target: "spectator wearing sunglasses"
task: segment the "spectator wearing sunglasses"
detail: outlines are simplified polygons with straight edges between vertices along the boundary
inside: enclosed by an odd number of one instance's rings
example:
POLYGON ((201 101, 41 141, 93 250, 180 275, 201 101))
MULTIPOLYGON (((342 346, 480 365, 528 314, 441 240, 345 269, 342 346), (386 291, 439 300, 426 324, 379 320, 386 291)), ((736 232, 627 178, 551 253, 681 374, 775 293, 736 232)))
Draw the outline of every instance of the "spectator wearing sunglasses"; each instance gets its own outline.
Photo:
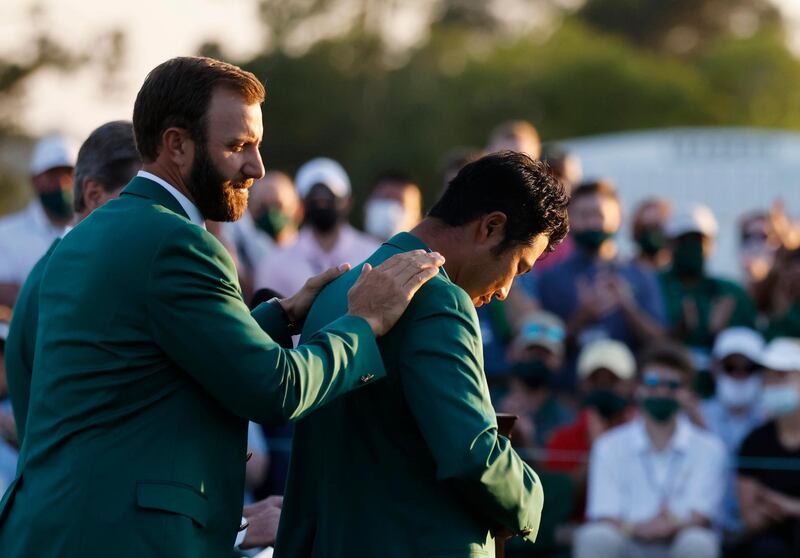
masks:
POLYGON ((512 342, 509 352, 509 360, 512 364, 508 393, 500 403, 499 410, 519 416, 512 437, 515 446, 531 450, 543 448, 555 429, 574 420, 574 411, 562 403, 553 392, 552 385, 556 373, 560 370, 564 358, 565 329, 564 322, 555 315, 545 311, 537 311, 526 317, 518 335, 512 342))
MULTIPOLYGON (((701 405, 701 415, 707 429, 720 438, 725 445, 730 459, 734 459, 744 438, 763 422, 763 416, 759 400, 761 392, 761 368, 759 364, 764 346, 763 336, 753 330, 742 326, 723 330, 718 336, 713 347, 711 368, 716 387, 714 396, 701 405)), ((727 535, 734 535, 742 529, 735 489, 735 475, 731 472, 728 479, 721 524, 727 535)))
POLYGON ((635 396, 641 411, 640 417, 601 436, 595 443, 590 457, 587 514, 590 521, 576 532, 574 543, 574 558, 627 557, 713 558, 719 556, 719 540, 712 527, 722 502, 725 485, 726 458, 724 446, 715 436, 695 426, 680 411, 682 402, 689 394, 693 373, 691 362, 682 348, 669 345, 651 347, 640 359, 639 378, 635 396))

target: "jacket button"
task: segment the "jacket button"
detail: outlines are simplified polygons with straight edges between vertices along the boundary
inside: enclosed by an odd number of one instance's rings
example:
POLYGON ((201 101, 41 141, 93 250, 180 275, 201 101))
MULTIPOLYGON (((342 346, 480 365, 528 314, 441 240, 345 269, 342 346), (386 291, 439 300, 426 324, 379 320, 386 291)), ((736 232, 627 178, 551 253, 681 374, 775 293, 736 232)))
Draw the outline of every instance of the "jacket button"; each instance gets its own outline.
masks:
POLYGON ((374 379, 374 374, 367 374, 360 377, 360 383, 365 384, 369 382, 374 379))
POLYGON ((243 531, 249 527, 249 523, 248 521, 243 519, 242 523, 240 525, 238 530, 239 532, 243 531))
POLYGON ((526 537, 531 534, 533 530, 530 528, 525 528, 527 529, 523 529, 520 533, 522 537, 526 537))

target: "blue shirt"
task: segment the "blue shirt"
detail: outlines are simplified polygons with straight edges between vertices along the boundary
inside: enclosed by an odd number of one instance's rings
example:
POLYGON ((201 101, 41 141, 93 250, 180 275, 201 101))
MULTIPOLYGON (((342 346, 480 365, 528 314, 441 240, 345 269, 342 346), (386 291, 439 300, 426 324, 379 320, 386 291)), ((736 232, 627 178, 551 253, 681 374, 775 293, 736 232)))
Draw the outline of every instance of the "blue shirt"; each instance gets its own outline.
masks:
MULTIPOLYGON (((626 282, 638 306, 649 316, 663 326, 666 321, 662 296, 656 275, 636 262, 606 261, 588 255, 579 248, 567 260, 546 270, 540 275, 528 274, 522 278, 522 282, 529 294, 541 304, 542 308, 555 314, 568 323, 578 309, 578 295, 577 286, 579 279, 593 282, 600 271, 612 271, 626 282)), ((564 374, 559 375, 558 386, 570 390, 575 384, 575 359, 581 348, 592 341, 604 338, 619 340, 635 350, 638 344, 635 334, 621 310, 615 310, 586 327, 568 347, 564 374)))

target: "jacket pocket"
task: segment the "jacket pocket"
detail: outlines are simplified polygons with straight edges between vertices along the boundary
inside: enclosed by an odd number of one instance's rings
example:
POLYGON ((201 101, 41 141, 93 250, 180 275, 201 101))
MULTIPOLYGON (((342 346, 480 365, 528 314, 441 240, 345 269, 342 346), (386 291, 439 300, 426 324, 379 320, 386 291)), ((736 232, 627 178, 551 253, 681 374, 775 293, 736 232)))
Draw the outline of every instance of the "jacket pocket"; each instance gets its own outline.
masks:
POLYGON ((140 508, 164 511, 181 515, 188 517, 201 527, 205 527, 208 521, 209 507, 207 497, 191 486, 176 482, 138 481, 137 486, 137 504, 140 508))

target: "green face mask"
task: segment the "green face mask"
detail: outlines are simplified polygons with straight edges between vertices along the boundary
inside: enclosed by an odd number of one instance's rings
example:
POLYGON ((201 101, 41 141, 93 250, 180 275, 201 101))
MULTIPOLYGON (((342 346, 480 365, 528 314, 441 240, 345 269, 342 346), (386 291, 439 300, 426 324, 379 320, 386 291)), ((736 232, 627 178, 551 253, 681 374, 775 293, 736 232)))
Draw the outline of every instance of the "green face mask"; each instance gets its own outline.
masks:
POLYGON ((56 189, 55 191, 39 193, 40 202, 47 213, 57 218, 68 218, 72 216, 73 210, 73 195, 71 190, 56 189))
POLYGON ((605 241, 613 237, 613 233, 600 230, 585 230, 576 232, 572 235, 575 241, 580 247, 590 252, 597 252, 602 244, 605 241))
POLYGON ((679 277, 694 278, 698 278, 702 276, 704 271, 704 264, 703 243, 702 238, 683 238, 678 240, 673 252, 673 269, 679 277))
POLYGON ((290 220, 288 216, 277 209, 273 208, 262 214, 257 218, 255 220, 256 226, 274 239, 278 236, 283 229, 288 225, 290 220))
POLYGON ((654 419, 659 422, 666 422, 677 412, 680 406, 679 402, 676 399, 667 397, 651 397, 643 400, 642 405, 643 409, 654 419))
POLYGON ((553 374, 551 368, 543 361, 539 359, 535 359, 530 361, 522 362, 515 364, 512 369, 512 374, 522 380, 529 389, 539 389, 549 385, 553 374))
POLYGON ((644 254, 650 256, 654 256, 665 247, 665 238, 662 230, 657 228, 646 228, 648 229, 643 229, 636 234, 635 239, 636 242, 644 254))

